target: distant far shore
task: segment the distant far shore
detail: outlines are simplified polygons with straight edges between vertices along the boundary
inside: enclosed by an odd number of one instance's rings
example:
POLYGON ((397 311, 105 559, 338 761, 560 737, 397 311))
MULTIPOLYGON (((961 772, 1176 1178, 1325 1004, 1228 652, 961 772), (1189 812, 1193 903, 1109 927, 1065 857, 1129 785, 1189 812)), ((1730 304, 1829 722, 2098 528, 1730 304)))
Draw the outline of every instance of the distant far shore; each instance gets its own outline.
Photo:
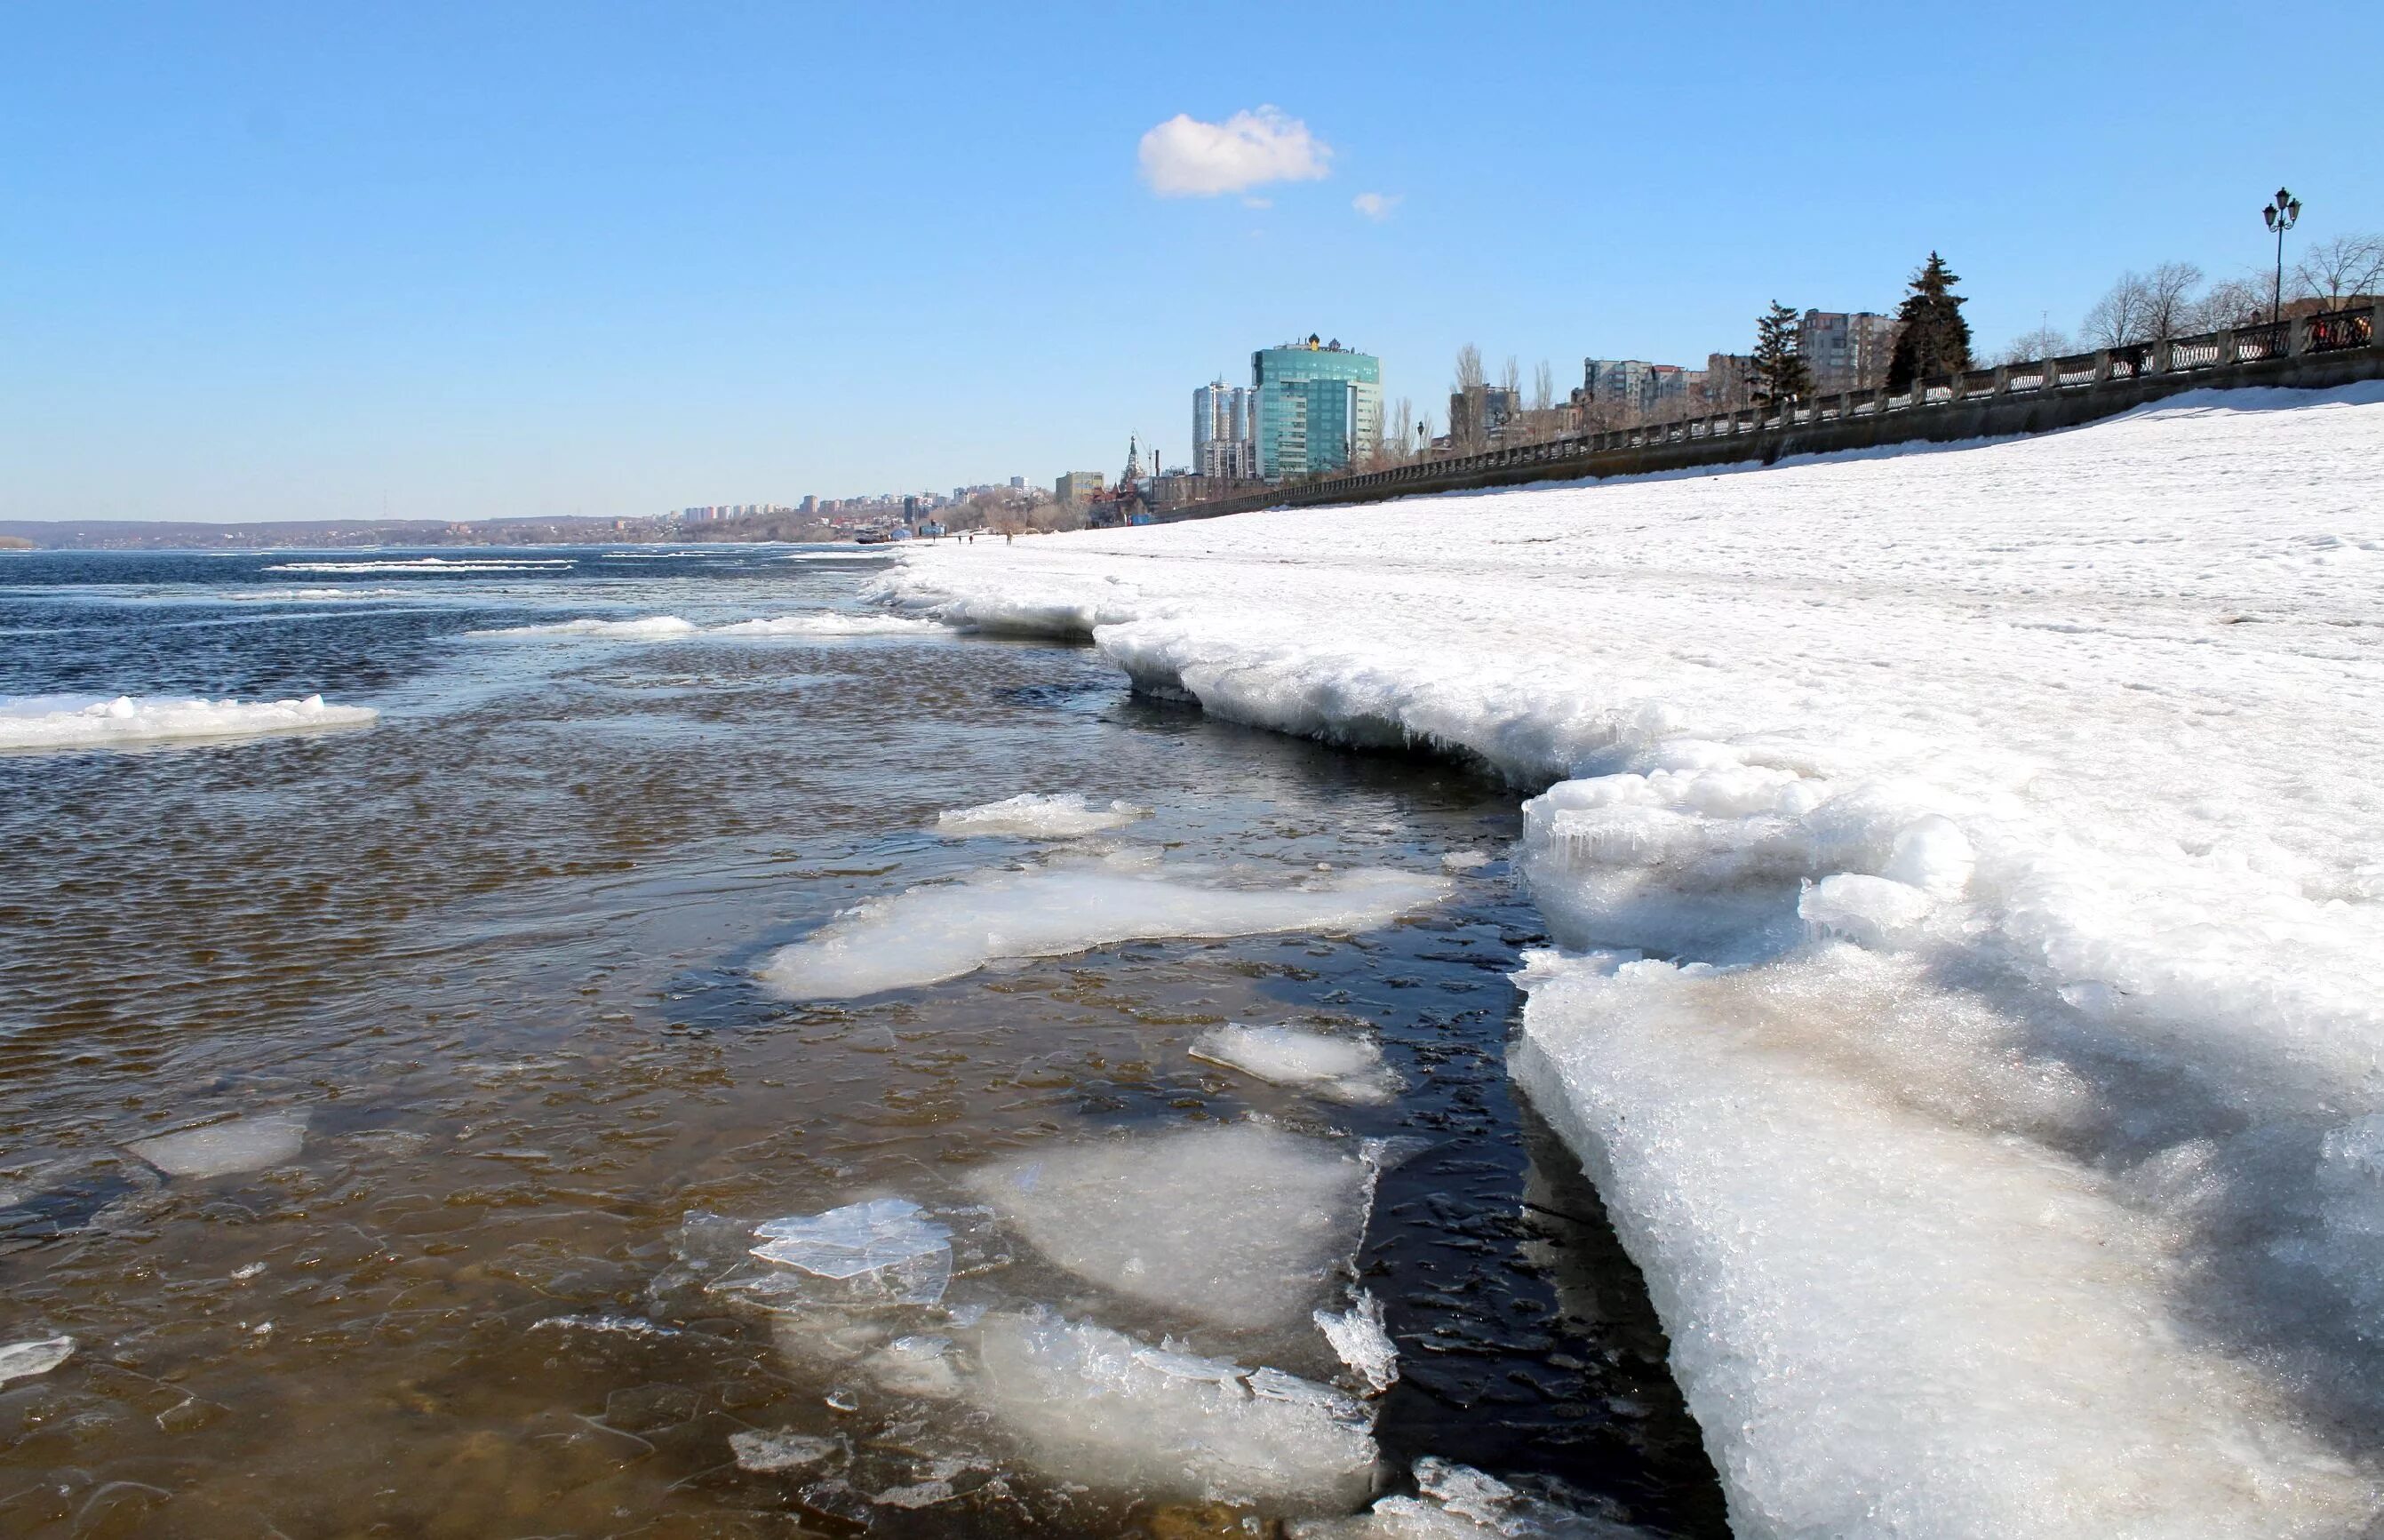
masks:
POLYGON ((853 533, 798 515, 775 515, 688 524, 653 519, 531 518, 458 522, 441 520, 310 520, 233 523, 113 520, 0 520, 0 550, 311 550, 384 546, 499 547, 577 544, 811 543, 850 540, 853 533))

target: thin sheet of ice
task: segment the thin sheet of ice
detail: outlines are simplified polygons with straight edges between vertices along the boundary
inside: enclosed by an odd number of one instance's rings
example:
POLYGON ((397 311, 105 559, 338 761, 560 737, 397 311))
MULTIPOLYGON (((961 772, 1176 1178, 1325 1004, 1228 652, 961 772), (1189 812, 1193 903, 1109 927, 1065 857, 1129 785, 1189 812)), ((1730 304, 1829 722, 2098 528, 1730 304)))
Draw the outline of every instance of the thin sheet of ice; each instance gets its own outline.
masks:
POLYGON ((64 1364, 73 1354, 76 1345, 72 1336, 60 1335, 50 1338, 23 1341, 0 1347, 0 1385, 16 1380, 45 1374, 64 1364))
POLYGON ((1094 1141, 977 1168, 968 1177, 972 1189, 1046 1258, 1089 1282, 1198 1320, 1244 1330, 1301 1320, 1346 1271, 1362 1236, 1374 1173, 1345 1142, 1314 1139, 1256 1122, 1094 1141))
POLYGON ((466 631, 467 638, 561 639, 580 638, 607 640, 676 640, 697 635, 701 628, 695 623, 677 616, 661 615, 613 620, 587 617, 567 621, 466 631))
POLYGON ((1242 722, 1344 743, 1456 752, 1539 787, 1518 855, 1554 936, 1616 955, 1535 967, 1521 1068, 1536 1099, 1586 1159, 1653 1293, 1742 1535, 2167 1537, 2353 1534, 2384 1505, 2384 824, 2373 789, 2383 755, 2384 383, 2332 391, 2200 392, 2078 430, 1976 446, 1918 446, 1782 466, 1409 500, 1339 514, 1363 537, 1319 541, 1313 511, 1285 511, 969 551, 909 550, 881 596, 952 619, 1087 634, 1136 684, 1242 722), (1630 964, 1628 948, 1723 972, 1630 964))
POLYGON ((1077 863, 1018 871, 991 869, 954 883, 921 887, 865 902, 836 917, 810 938, 772 952, 757 972, 766 989, 788 999, 842 999, 960 977, 999 959, 1061 956, 1130 939, 1223 937, 1285 932, 1356 933, 1381 927, 1445 896, 1445 880, 1396 870, 1360 868, 1270 888, 1231 887, 1210 873, 1175 873, 1162 864, 1138 866, 1118 863, 1077 863))
POLYGON ((1310 1090, 1331 1099, 1358 1104, 1377 1104, 1390 1100, 1399 1089, 1399 1077, 1384 1064, 1380 1049, 1371 1037, 1329 1034, 1285 1025, 1248 1025, 1232 1024, 1206 1031, 1195 1039, 1188 1051, 1193 1058, 1224 1066, 1272 1083, 1310 1090))
POLYGON ((1363 1409, 1329 1389, 1284 1374, 1161 1351, 1122 1333, 1048 1314, 990 1316, 983 1325, 978 1349, 983 1370, 970 1391, 1034 1464, 1053 1479, 1161 1499, 1172 1497, 1315 1509, 1343 1508, 1363 1499, 1372 1487, 1376 1452, 1363 1409))
POLYGON ((902 1198, 883 1198, 845 1206, 816 1214, 771 1220, 754 1228, 754 1236, 764 1243, 752 1248, 753 1256, 828 1278, 846 1279, 950 1248, 950 1230, 927 1217, 921 1206, 902 1198))
POLYGON ((377 561, 282 563, 263 570, 323 574, 402 574, 415 571, 435 573, 516 571, 570 567, 577 565, 574 559, 458 559, 429 557, 377 561))
POLYGON ((937 621, 888 614, 824 611, 813 613, 759 618, 705 627, 705 634, 727 637, 810 637, 937 634, 950 630, 937 621))
POLYGON ((287 1163, 298 1158, 304 1142, 307 1120, 302 1113, 277 1113, 237 1119, 126 1144, 125 1149, 171 1176, 206 1178, 252 1171, 287 1163))
POLYGON ((1367 1512, 1347 1518, 1298 1521, 1287 1527, 1292 1540, 1655 1540, 1654 1533, 1601 1514, 1568 1508, 1524 1492, 1472 1468, 1427 1456, 1414 1466, 1419 1493, 1381 1497, 1367 1512))
POLYGON ((1386 1331, 1383 1303, 1370 1292, 1361 1290, 1349 1309, 1337 1313, 1318 1309, 1311 1317, 1339 1357, 1371 1392, 1380 1394, 1398 1379, 1397 1346, 1386 1331))
POLYGON ((1123 826, 1149 816, 1148 810, 1113 799, 1105 807, 1094 808, 1083 793, 1039 794, 1023 793, 1001 801, 939 813, 936 830, 948 837, 1071 838, 1123 826))
POLYGON ((73 750, 183 739, 230 739, 367 726, 379 718, 374 709, 327 704, 320 695, 274 702, 214 701, 163 697, 41 695, 0 698, 0 750, 73 750))

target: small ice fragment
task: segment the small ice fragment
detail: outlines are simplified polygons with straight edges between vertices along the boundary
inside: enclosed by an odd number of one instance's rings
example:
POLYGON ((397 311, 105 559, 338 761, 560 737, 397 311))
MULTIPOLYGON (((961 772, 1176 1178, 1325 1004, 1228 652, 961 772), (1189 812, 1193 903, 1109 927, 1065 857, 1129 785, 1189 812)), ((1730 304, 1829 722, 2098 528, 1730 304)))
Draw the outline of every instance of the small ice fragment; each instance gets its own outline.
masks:
POLYGON ((1122 801, 1112 801, 1104 808, 1093 808, 1082 793, 1046 795, 1027 793, 993 802, 939 813, 936 830, 949 838, 984 836, 1055 838, 1071 838, 1120 826, 1147 817, 1149 811, 1122 801))
POLYGON ((1447 869, 1454 871, 1468 871, 1488 864, 1495 859, 1491 854, 1475 849, 1447 852, 1442 857, 1442 864, 1447 869))
POLYGON ((1282 1025, 1258 1026, 1230 1025, 1205 1032, 1190 1046, 1189 1056, 1276 1084, 1312 1090, 1329 1099, 1373 1105, 1391 1099, 1398 1087, 1397 1077, 1383 1064, 1380 1049, 1371 1038, 1335 1036, 1282 1025))
POLYGON ((785 1431, 751 1430, 730 1434, 728 1441, 738 1467, 757 1473, 778 1473, 817 1464, 838 1452, 841 1446, 835 1440, 785 1431))
POLYGON ((0 1347, 0 1385, 49 1372, 66 1362, 75 1351, 75 1338, 60 1335, 53 1338, 30 1340, 0 1347))
MULTIPOLYGON (((1149 1497, 1328 1507, 1361 1502, 1372 1486, 1376 1449, 1362 1415, 1353 1422, 1315 1397, 1253 1395, 1237 1381, 1170 1373, 1151 1363, 1149 1345, 1106 1328, 1040 1314, 989 1317, 978 1344, 985 1372, 971 1382, 972 1393, 1015 1440, 1028 1459, 1049 1477, 1149 1497)), ((1158 1350, 1162 1361, 1189 1356, 1158 1350)))
POLYGON ((857 1396, 849 1389, 839 1387, 831 1390, 823 1397, 825 1404, 832 1410, 841 1413, 850 1413, 857 1410, 860 1403, 857 1396))
POLYGON ((751 1256, 772 1266, 764 1273, 739 1272, 715 1282, 713 1287, 741 1292, 768 1304, 783 1301, 854 1306, 936 1303, 949 1284, 952 1268, 950 1228, 929 1218, 917 1204, 900 1198, 884 1198, 851 1205, 813 1215, 789 1216, 757 1225, 752 1235, 764 1243, 749 1248, 751 1256))
POLYGON ((957 1492, 949 1481, 936 1480, 887 1489, 873 1496, 871 1501, 878 1505, 914 1509, 951 1500, 957 1492))
POLYGON ((247 1172, 290 1162, 297 1157, 304 1142, 306 1116, 302 1112, 270 1114, 239 1119, 132 1142, 123 1148, 168 1175, 205 1178, 247 1172))
POLYGON ((884 1198, 849 1205, 814 1215, 788 1217, 762 1223, 753 1233, 767 1244, 752 1248, 753 1256, 829 1278, 843 1279, 888 1267, 949 1247, 950 1229, 925 1217, 921 1206, 902 1198, 884 1198))
POLYGON ((230 1279, 234 1281, 245 1282, 260 1275, 267 1271, 267 1264, 262 1261, 254 1261, 236 1268, 230 1274, 230 1279))
POLYGON ((1248 1374, 1246 1384, 1252 1394, 1261 1397, 1298 1403, 1320 1410, 1339 1421, 1360 1426, 1365 1425, 1369 1413, 1360 1401, 1330 1386, 1304 1379, 1270 1367, 1263 1367, 1248 1374))
POLYGON ((949 1357, 950 1338, 931 1335, 910 1335, 898 1338, 872 1356, 863 1364, 883 1389, 894 1394, 933 1399, 950 1398, 961 1391, 960 1376, 949 1357))
POLYGON ((1312 1318, 1338 1356, 1377 1395, 1388 1389, 1398 1378, 1397 1348, 1385 1330, 1382 1302, 1368 1291, 1360 1291, 1353 1307, 1342 1313, 1314 1310, 1312 1318))

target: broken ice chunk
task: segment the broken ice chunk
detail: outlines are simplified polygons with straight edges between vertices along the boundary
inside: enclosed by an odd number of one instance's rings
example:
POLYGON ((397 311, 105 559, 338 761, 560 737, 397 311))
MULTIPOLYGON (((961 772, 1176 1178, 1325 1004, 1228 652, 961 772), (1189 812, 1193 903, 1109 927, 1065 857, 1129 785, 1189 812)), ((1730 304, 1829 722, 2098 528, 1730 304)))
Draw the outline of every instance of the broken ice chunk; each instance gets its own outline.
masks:
POLYGON ((1284 1392, 1306 1383, 1267 1371, 1268 1394, 1255 1394, 1236 1366, 1160 1348, 1097 1325, 1038 1314, 988 1317, 979 1347, 985 1371, 972 1391, 1046 1475, 1151 1497, 1314 1507, 1345 1506, 1362 1500, 1372 1487, 1376 1451, 1361 1408, 1321 1385, 1313 1395, 1284 1392))
POLYGON ((840 1450, 841 1446, 836 1440, 782 1431, 750 1430, 730 1434, 728 1442, 739 1468, 759 1473, 777 1473, 817 1465, 840 1450))
POLYGON ((961 1389, 960 1375, 951 1360, 950 1338, 933 1335, 909 1335, 898 1338, 869 1357, 863 1366, 874 1376, 881 1388, 894 1394, 931 1399, 946 1399, 957 1396, 961 1389))
POLYGON ((75 1341, 71 1336, 60 1335, 53 1338, 30 1340, 0 1347, 0 1385, 22 1378, 29 1378, 47 1373, 66 1362, 75 1351, 75 1341))
POLYGON ((1229 1327, 1260 1327, 1298 1321, 1357 1249, 1374 1173, 1340 1142, 1304 1137, 1253 1122, 1051 1149, 1031 1161, 991 1165, 971 1173, 970 1184, 1043 1255, 1078 1276, 1124 1294, 1229 1327), (1030 1184, 1019 1180, 1027 1169, 1038 1166, 1030 1184))
POLYGON ((887 1198, 849 1205, 815 1215, 785 1217, 755 1226, 754 1235, 768 1244, 752 1248, 751 1255, 829 1278, 844 1279, 894 1265, 950 1246, 950 1229, 926 1218, 919 1205, 901 1198, 887 1198))
POLYGON ((1398 1377, 1397 1348, 1385 1330, 1382 1303, 1369 1292, 1361 1291, 1349 1310, 1337 1314, 1318 1309, 1311 1317, 1342 1360, 1364 1382, 1371 1392, 1378 1394, 1387 1389, 1398 1377))
POLYGON ((1026 793, 989 803, 940 813, 937 822, 937 831, 946 837, 999 836, 1027 838, 1071 838, 1120 826, 1148 816, 1149 811, 1121 801, 1112 801, 1104 808, 1094 808, 1081 792, 1047 795, 1026 793))
POLYGON ((123 1148, 168 1175, 205 1178, 247 1172, 289 1162, 297 1157, 304 1142, 306 1116, 303 1112, 247 1117, 136 1141, 123 1148))
POLYGON ((1427 1456, 1414 1466, 1422 1495, 1386 1497, 1374 1503, 1370 1511, 1346 1518, 1295 1522, 1288 1531, 1294 1540, 1652 1540, 1651 1533, 1606 1515, 1557 1504, 1524 1493, 1474 1469, 1427 1456))
POLYGON ((1380 1049, 1370 1038, 1335 1036, 1284 1025, 1255 1026, 1230 1025, 1204 1032, 1189 1048, 1191 1057, 1235 1070, 1271 1083, 1312 1090, 1334 1100, 1368 1104, 1387 1101, 1398 1090, 1398 1077, 1383 1064, 1380 1049))
POLYGON ((950 1229, 908 1199, 884 1198, 838 1208, 818 1214, 788 1216, 755 1227, 750 1255, 771 1266, 764 1270, 739 1269, 714 1282, 712 1288, 743 1293, 764 1302, 837 1305, 932 1304, 941 1298, 953 1269, 950 1229))

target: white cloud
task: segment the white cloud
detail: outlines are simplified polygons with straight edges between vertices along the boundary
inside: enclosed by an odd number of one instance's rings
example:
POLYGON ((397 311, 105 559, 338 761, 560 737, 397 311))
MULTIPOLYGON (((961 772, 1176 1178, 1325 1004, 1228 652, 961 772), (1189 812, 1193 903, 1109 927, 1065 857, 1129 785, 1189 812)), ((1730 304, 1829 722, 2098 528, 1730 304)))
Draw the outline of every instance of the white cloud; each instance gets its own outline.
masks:
POLYGON ((1403 201, 1403 194, 1389 194, 1370 192, 1359 193, 1352 201, 1353 208, 1368 219, 1380 222, 1387 218, 1399 203, 1403 201))
POLYGON ((1160 196, 1214 196, 1279 180, 1320 180, 1327 176, 1332 148, 1311 135, 1305 123, 1268 105, 1237 113, 1222 123, 1207 123, 1181 114, 1150 129, 1139 141, 1139 165, 1144 180, 1160 196))

